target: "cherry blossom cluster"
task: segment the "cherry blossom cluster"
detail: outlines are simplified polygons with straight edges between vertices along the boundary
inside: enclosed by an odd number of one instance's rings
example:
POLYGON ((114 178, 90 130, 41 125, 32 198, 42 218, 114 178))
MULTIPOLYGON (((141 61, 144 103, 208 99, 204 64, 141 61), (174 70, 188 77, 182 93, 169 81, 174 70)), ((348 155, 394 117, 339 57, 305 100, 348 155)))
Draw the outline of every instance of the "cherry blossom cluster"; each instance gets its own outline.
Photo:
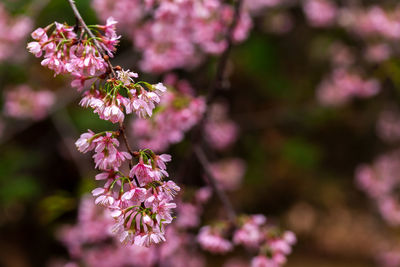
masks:
POLYGON ((167 228, 166 235, 169 240, 163 243, 158 246, 144 247, 134 245, 130 246, 125 246, 111 237, 114 235, 110 232, 114 225, 108 210, 102 209, 94 204, 91 197, 87 196, 82 198, 80 205, 77 224, 69 226, 62 227, 59 232, 59 238, 68 249, 70 256, 73 261, 66 262, 60 261, 55 261, 49 265, 53 267, 70 266, 81 266, 79 265, 106 267, 113 266, 118 267, 129 266, 152 267, 158 262, 162 266, 175 266, 179 267, 190 266, 198 267, 205 266, 205 261, 201 255, 195 251, 195 246, 190 242, 193 238, 190 233, 181 228, 175 224, 167 228))
POLYGON ((150 119, 138 118, 133 121, 132 126, 133 133, 138 143, 139 147, 146 147, 156 151, 165 151, 171 145, 182 141, 185 133, 198 123, 203 116, 206 108, 205 99, 202 97, 197 97, 193 96, 194 90, 186 80, 178 80, 176 76, 169 74, 163 82, 168 86, 168 91, 161 97, 161 101, 155 114, 150 119))
POLYGON ((59 261, 51 264, 52 267, 61 266, 80 266, 77 264, 82 264, 86 266, 97 266, 104 267, 113 266, 117 267, 132 266, 150 267, 158 263, 162 266, 193 266, 197 267, 206 266, 205 260, 201 254, 196 251, 196 244, 192 241, 196 239, 190 232, 191 229, 199 225, 204 203, 210 198, 211 192, 209 188, 203 187, 196 191, 192 202, 185 202, 178 200, 179 204, 177 211, 177 222, 166 229, 166 236, 169 240, 157 246, 146 247, 133 245, 131 246, 125 246, 119 242, 111 241, 108 240, 113 237, 112 231, 114 228, 112 217, 110 216, 111 210, 103 209, 93 203, 91 197, 87 196, 83 197, 80 204, 77 224, 70 226, 65 226, 60 229, 59 234, 59 238, 68 249, 70 256, 75 261, 66 263, 59 261))
POLYGON ((112 57, 120 38, 116 33, 115 29, 116 21, 112 18, 107 18, 107 25, 97 25, 91 26, 92 30, 98 32, 97 36, 90 37, 86 31, 76 32, 74 26, 55 22, 45 27, 36 29, 31 35, 35 41, 28 43, 27 49, 37 57, 43 56, 42 65, 54 71, 55 75, 60 74, 72 74, 76 79, 72 85, 82 90, 85 81, 102 75, 107 72, 107 65, 105 56, 112 57), (103 54, 104 51, 107 55, 103 54))
POLYGON ((138 158, 138 163, 130 169, 129 174, 125 174, 119 169, 123 162, 132 158, 128 152, 118 152, 119 142, 115 137, 119 135, 119 132, 104 132, 96 134, 90 131, 87 133, 82 134, 76 143, 78 150, 85 153, 94 149, 95 153, 93 156, 95 163, 95 167, 102 171, 100 174, 96 175, 96 180, 105 180, 104 186, 93 190, 92 193, 96 198, 95 203, 109 209, 116 222, 112 229, 113 233, 117 235, 122 244, 134 244, 138 246, 148 246, 153 243, 159 243, 165 240, 165 225, 170 224, 173 220, 171 213, 173 208, 176 208, 176 204, 172 202, 175 196, 180 189, 172 180, 166 181, 168 174, 166 170, 166 163, 171 160, 171 156, 166 154, 157 155, 148 149, 137 152, 134 156, 138 158))
POLYGON ((147 247, 154 243, 165 241, 165 225, 172 223, 172 211, 177 205, 172 201, 180 188, 172 181, 167 179, 166 163, 171 160, 171 156, 166 154, 156 155, 152 150, 148 149, 132 152, 127 141, 123 123, 126 115, 134 112, 141 118, 150 117, 166 88, 162 83, 152 84, 142 81, 135 81, 139 74, 118 67, 113 67, 109 61, 116 49, 119 37, 116 33, 116 22, 113 18, 109 18, 106 25, 98 25, 90 26, 91 30, 86 30, 84 25, 74 27, 56 22, 44 28, 38 28, 32 33, 32 37, 35 41, 28 44, 28 49, 38 57, 43 56, 42 65, 52 69, 56 74, 71 74, 74 78, 71 85, 83 90, 86 81, 91 80, 90 89, 84 92, 80 102, 80 106, 92 108, 94 113, 98 114, 99 118, 119 125, 119 131, 106 131, 95 133, 90 130, 80 136, 76 143, 78 150, 83 153, 94 151, 93 160, 97 169, 101 171, 95 179, 104 181, 104 185, 93 190, 92 194, 96 197, 95 203, 108 208, 115 222, 112 231, 123 244, 133 244, 147 247), (120 150, 119 136, 123 136, 128 152, 120 150), (124 162, 129 166, 129 172, 124 169, 124 162), (137 158, 137 164, 133 166, 133 158, 137 158), (95 37, 92 32, 96 33, 95 37))
POLYGON ((233 250, 234 245, 240 245, 251 251, 257 252, 258 256, 254 257, 251 263, 252 267, 271 266, 282 266, 286 261, 286 256, 291 253, 291 248, 296 242, 296 237, 292 232, 288 231, 282 232, 275 227, 267 224, 265 215, 259 215, 244 216, 238 217, 238 226, 233 233, 232 242, 228 238, 229 234, 232 230, 230 224, 221 222, 212 226, 205 226, 201 228, 198 237, 198 241, 203 249, 213 253, 223 254, 233 250))
MULTIPOLYGON (((201 62, 205 54, 219 54, 225 49, 227 45, 225 36, 234 16, 234 7, 230 4, 215 0, 209 0, 203 1, 195 0, 173 1, 175 2, 126 0, 115 1, 111 0, 93 0, 93 6, 101 19, 105 19, 111 15, 121 22, 125 31, 132 36, 135 48, 142 53, 141 67, 144 71, 153 72, 164 72, 172 69, 196 66, 201 62)), ((258 11, 265 7, 270 7, 278 5, 280 1, 272 0, 249 0, 245 2, 245 7, 242 11, 236 28, 234 32, 233 37, 236 42, 242 41, 247 38, 252 23, 249 10, 258 11)))
MULTIPOLYGON (((91 266, 114 266, 118 267, 127 266, 153 266, 157 263, 163 266, 193 266, 198 267, 207 266, 205 257, 199 250, 195 243, 196 239, 191 232, 200 225, 200 217, 204 209, 205 204, 211 196, 210 188, 204 187, 196 191, 189 201, 183 201, 178 199, 179 205, 177 209, 177 222, 167 228, 165 234, 169 241, 156 246, 146 247, 133 245, 125 246, 119 242, 109 241, 113 236, 112 232, 115 226, 110 214, 114 211, 104 209, 94 204, 89 196, 83 197, 80 204, 77 224, 72 226, 63 226, 59 232, 59 238, 66 246, 73 261, 67 263, 63 262, 55 262, 49 266, 80 266, 79 264, 91 266)), ((281 266, 285 261, 286 255, 290 253, 292 245, 296 242, 296 238, 292 232, 282 232, 278 229, 266 223, 266 218, 262 215, 253 215, 251 216, 241 216, 238 220, 238 226, 232 233, 229 225, 225 222, 219 222, 213 226, 205 226, 201 228, 197 240, 203 249, 213 253, 225 253, 233 250, 235 244, 243 246, 250 252, 258 255, 251 261, 251 266, 281 266), (232 241, 226 237, 229 231, 231 233, 232 241)), ((238 266, 250 266, 249 262, 244 261, 238 266)), ((235 258, 230 259, 222 266, 228 266, 235 258)))
POLYGON ((109 18, 106 25, 95 25, 91 27, 98 33, 97 37, 91 37, 83 30, 79 33, 74 32, 75 27, 55 22, 45 28, 38 28, 31 35, 36 41, 28 44, 28 50, 39 57, 45 54, 41 64, 55 71, 55 74, 70 74, 75 78, 70 85, 82 90, 89 79, 92 83, 90 90, 85 92, 80 104, 84 107, 91 107, 98 114, 101 119, 111 121, 112 123, 123 122, 126 114, 135 113, 140 117, 150 117, 156 104, 160 102, 161 95, 167 90, 163 83, 152 84, 142 81, 135 82, 134 78, 138 77, 137 73, 117 67, 112 67, 108 62, 109 57, 112 57, 118 43, 119 36, 117 36, 115 29, 116 22, 113 18, 109 18), (47 32, 54 27, 49 37, 47 32), (100 31, 104 31, 104 35, 100 35, 100 31), (108 75, 112 76, 106 80, 108 75))
POLYGON ((0 61, 2 61, 16 56, 16 49, 19 48, 18 43, 25 39, 32 27, 32 20, 28 17, 22 16, 18 16, 14 17, 9 14, 5 8, 4 4, 0 2, 0 61))
POLYGON ((19 119, 28 119, 39 120, 44 118, 48 114, 49 110, 55 102, 55 94, 51 91, 45 90, 35 91, 27 85, 19 85, 4 92, 4 96, 5 102, 3 111, 5 115, 11 117, 19 119))

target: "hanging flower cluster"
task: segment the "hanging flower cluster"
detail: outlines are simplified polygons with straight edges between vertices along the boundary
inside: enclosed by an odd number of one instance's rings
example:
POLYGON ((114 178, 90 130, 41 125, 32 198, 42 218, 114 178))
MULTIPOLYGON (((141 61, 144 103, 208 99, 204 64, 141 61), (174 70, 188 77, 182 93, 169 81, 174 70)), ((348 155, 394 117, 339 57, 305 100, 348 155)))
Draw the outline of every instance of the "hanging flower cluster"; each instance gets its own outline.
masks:
MULTIPOLYGON (((118 168, 125 159, 130 159, 130 155, 125 152, 118 152, 116 148, 118 141, 112 137, 108 131, 105 135, 91 140, 89 145, 97 152, 93 157, 99 169, 104 171, 96 176, 96 180, 105 180, 104 186, 95 189, 91 192, 96 198, 95 203, 107 207, 116 221, 111 231, 117 235, 121 243, 147 247, 153 243, 158 243, 165 240, 165 225, 170 224, 173 218, 171 214, 173 208, 177 207, 172 201, 180 189, 172 180, 166 181, 165 179, 168 175, 166 168, 166 162, 170 161, 171 157, 167 154, 155 155, 151 150, 139 151, 137 156, 140 160, 136 165, 132 167, 128 175, 123 174, 118 168)), ((82 136, 77 142, 78 148, 83 146, 80 146, 82 139, 88 140, 82 136)))
MULTIPOLYGON (((60 74, 71 74, 75 77, 83 81, 94 78, 96 74, 101 75, 107 71, 107 65, 106 61, 103 57, 102 51, 99 51, 99 44, 102 50, 106 51, 107 55, 112 57, 118 43, 119 36, 116 35, 115 28, 116 21, 109 17, 106 25, 97 25, 92 27, 96 30, 103 30, 104 34, 99 33, 98 37, 90 38, 86 32, 77 33, 72 25, 70 26, 56 22, 53 23, 44 28, 37 28, 31 35, 35 41, 28 43, 27 49, 37 57, 43 56, 42 65, 54 71, 55 75, 60 74)), ((82 89, 83 85, 78 87, 82 89)))
MULTIPOLYGON (((118 267, 129 266, 135 266, 150 267, 158 263, 164 266, 175 266, 179 267, 190 266, 199 267, 206 266, 205 257, 197 251, 197 246, 193 235, 191 229, 199 225, 204 202, 210 197, 210 192, 209 188, 202 188, 195 193, 194 199, 190 202, 184 202, 178 200, 179 204, 177 211, 177 222, 169 226, 166 230, 165 236, 169 241, 158 245, 147 248, 134 245, 127 247, 114 239, 110 241, 112 233, 106 229, 113 229, 113 221, 110 215, 110 210, 101 209, 101 207, 95 205, 89 196, 84 196, 81 200, 78 212, 78 219, 76 224, 63 226, 59 232, 59 238, 67 248, 70 255, 74 262, 69 262, 70 266, 76 266, 80 265, 105 267, 112 266, 118 267)), ((65 262, 58 265, 54 264, 54 266, 66 266, 65 262)))
POLYGON ((150 117, 166 88, 162 83, 152 84, 142 81, 134 82, 138 74, 118 67, 113 67, 109 61, 116 49, 119 37, 116 33, 115 26, 117 22, 113 18, 109 18, 106 25, 95 25, 89 27, 95 32, 96 36, 80 27, 63 24, 56 22, 44 28, 39 28, 33 32, 32 36, 36 41, 28 44, 28 49, 38 57, 43 56, 42 65, 52 70, 57 74, 71 74, 74 78, 71 85, 83 90, 86 81, 92 81, 90 89, 84 92, 80 105, 84 107, 90 107, 102 119, 119 125, 119 131, 107 131, 96 133, 89 131, 83 134, 76 142, 77 149, 83 153, 94 151, 95 167, 102 172, 96 176, 96 180, 105 181, 104 185, 93 190, 92 194, 96 197, 95 203, 109 209, 115 221, 113 231, 122 243, 144 246, 165 241, 165 225, 171 223, 173 218, 171 214, 172 210, 177 205, 171 201, 180 189, 173 181, 167 181, 166 163, 171 160, 171 156, 165 154, 157 155, 148 148, 137 152, 131 151, 130 147, 126 142, 127 152, 120 150, 120 143, 117 138, 121 135, 127 143, 123 124, 126 115, 135 112, 140 118, 150 117), (127 162, 130 170, 124 173, 123 163, 127 162), (133 158, 137 159, 137 164, 133 166, 133 158))

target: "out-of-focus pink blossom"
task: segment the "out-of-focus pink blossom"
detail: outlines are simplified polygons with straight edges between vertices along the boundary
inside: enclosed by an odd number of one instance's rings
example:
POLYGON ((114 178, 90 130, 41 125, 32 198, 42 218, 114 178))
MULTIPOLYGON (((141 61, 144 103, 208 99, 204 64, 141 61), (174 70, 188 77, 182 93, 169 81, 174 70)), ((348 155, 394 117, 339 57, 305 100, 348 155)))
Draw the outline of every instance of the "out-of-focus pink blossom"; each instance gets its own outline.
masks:
POLYGON ((228 252, 232 250, 233 248, 232 243, 228 240, 223 237, 221 232, 217 229, 216 228, 212 228, 209 226, 205 226, 201 228, 198 236, 197 239, 202 248, 213 253, 218 253, 223 254, 228 252))
POLYGON ((212 193, 212 189, 210 187, 206 186, 207 187, 203 187, 197 190, 195 197, 197 202, 201 203, 202 204, 206 203, 211 197, 212 193))
POLYGON ((384 110, 380 115, 377 122, 376 128, 378 136, 383 140, 390 143, 391 142, 395 142, 400 140, 400 115, 398 112, 391 110, 384 110))
POLYGON ((46 90, 35 91, 31 89, 28 85, 21 85, 10 89, 6 91, 4 96, 5 100, 4 112, 6 116, 12 117, 20 119, 29 119, 38 120, 42 119, 46 116, 56 100, 53 92, 46 90))
POLYGON ((362 37, 366 38, 371 37, 382 37, 389 40, 398 40, 400 37, 400 22, 398 18, 400 11, 399 7, 393 9, 389 11, 384 11, 381 7, 377 6, 373 6, 367 9, 355 8, 345 8, 341 10, 339 18, 339 24, 350 31, 355 33, 362 37))
POLYGON ((223 104, 219 103, 214 103, 210 108, 209 115, 205 125, 205 129, 206 139, 215 149, 219 150, 223 150, 227 148, 235 142, 237 138, 238 134, 238 126, 233 121, 228 118, 228 114, 227 106, 223 104))
POLYGON ((200 220, 199 215, 200 214, 199 207, 193 204, 189 203, 180 203, 178 206, 178 211, 179 215, 176 222, 177 226, 181 228, 192 228, 197 226, 200 224, 200 220))
POLYGON ((347 103, 350 99, 354 97, 367 98, 376 95, 380 90, 380 85, 377 80, 373 79, 364 80, 361 76, 356 73, 349 72, 348 70, 342 69, 337 69, 333 71, 330 77, 327 78, 321 82, 317 89, 317 97, 321 104, 328 106, 334 106, 341 105, 347 103))
POLYGON ((304 0, 303 3, 303 9, 306 16, 311 25, 315 27, 323 27, 332 25, 335 21, 337 14, 337 8, 334 2, 329 0, 304 0))
POLYGON ((245 164, 243 160, 236 158, 229 158, 231 159, 226 159, 216 162, 212 163, 210 167, 213 174, 218 183, 223 189, 228 190, 237 190, 240 185, 244 175, 245 171, 245 164))
POLYGON ((373 199, 376 203, 383 218, 391 225, 400 225, 400 204, 397 199, 396 190, 400 183, 400 179, 398 179, 398 174, 400 170, 400 155, 399 151, 395 151, 388 154, 383 155, 379 157, 370 165, 362 165, 357 168, 356 173, 356 181, 359 187, 368 194, 369 197, 373 199))
POLYGON ((249 248, 258 248, 265 239, 266 238, 264 230, 262 228, 266 221, 266 218, 262 215, 254 215, 245 219, 245 221, 241 227, 235 231, 233 240, 235 244, 241 244, 249 248))
POLYGON ((386 245, 385 247, 379 250, 376 258, 378 266, 387 267, 396 267, 400 265, 400 251, 398 247, 389 247, 389 249, 386 245))
POLYGON ((5 10, 4 4, 0 3, 0 61, 1 61, 17 56, 16 49, 21 48, 18 44, 22 42, 27 36, 32 27, 32 22, 30 18, 23 16, 19 16, 13 17, 5 10))
POLYGON ((384 43, 382 43, 378 44, 370 45, 367 49, 365 53, 365 57, 368 61, 372 62, 377 63, 384 61, 390 57, 391 55, 391 50, 388 44, 384 43))
POLYGON ((251 267, 279 267, 279 264, 275 263, 272 258, 267 258, 266 256, 260 255, 255 257, 254 257, 251 262, 251 267))

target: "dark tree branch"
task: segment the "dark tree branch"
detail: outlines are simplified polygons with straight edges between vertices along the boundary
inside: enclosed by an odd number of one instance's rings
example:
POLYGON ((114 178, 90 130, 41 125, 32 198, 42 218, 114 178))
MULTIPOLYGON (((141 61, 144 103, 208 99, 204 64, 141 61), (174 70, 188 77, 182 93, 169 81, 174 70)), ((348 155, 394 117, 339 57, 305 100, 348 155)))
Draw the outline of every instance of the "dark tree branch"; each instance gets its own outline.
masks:
POLYGON ((130 145, 128 141, 128 139, 126 133, 125 126, 122 121, 121 123, 120 121, 119 127, 119 131, 122 136, 122 138, 128 151, 131 155, 132 156, 136 155, 135 154, 130 145))

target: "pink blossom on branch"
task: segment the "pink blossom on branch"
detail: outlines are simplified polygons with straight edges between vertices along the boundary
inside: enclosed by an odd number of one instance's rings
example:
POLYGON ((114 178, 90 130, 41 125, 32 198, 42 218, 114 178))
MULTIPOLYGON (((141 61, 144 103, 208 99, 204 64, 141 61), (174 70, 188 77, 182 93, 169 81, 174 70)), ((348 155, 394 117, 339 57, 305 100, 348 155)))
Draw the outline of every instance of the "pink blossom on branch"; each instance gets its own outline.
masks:
MULTIPOLYGON (((154 243, 159 243, 165 241, 165 226, 171 223, 173 219, 171 214, 176 205, 173 201, 180 188, 174 182, 167 179, 169 175, 166 169, 166 163, 171 160, 171 156, 165 154, 157 155, 149 149, 133 152, 127 141, 123 123, 126 115, 134 112, 141 118, 150 117, 166 90, 165 86, 161 83, 151 84, 144 81, 135 81, 134 78, 138 78, 138 74, 118 67, 113 67, 109 61, 116 49, 119 37, 116 33, 115 26, 117 22, 112 18, 108 18, 106 25, 95 25, 90 27, 96 30, 96 37, 81 19, 79 27, 75 27, 55 22, 44 28, 38 28, 32 33, 32 37, 35 41, 28 44, 28 49, 38 57, 44 55, 42 65, 54 70, 55 74, 70 74, 75 78, 71 84, 81 90, 87 81, 93 82, 90 90, 86 91, 80 103, 84 107, 89 107, 102 119, 119 125, 119 131, 107 131, 96 133, 89 131, 83 134, 76 142, 77 149, 84 153, 94 151, 93 157, 96 168, 103 171, 94 178, 105 182, 102 186, 92 190, 92 194, 95 198, 95 204, 106 207, 114 221, 112 231, 121 243, 147 247, 154 243), (118 139, 121 135, 128 152, 120 151, 120 143, 118 139), (131 169, 127 174, 121 166, 126 162, 131 169), (137 158, 138 162, 134 167, 133 158, 137 158)), ((75 15, 79 18, 78 10, 74 9, 75 15)), ((73 8, 73 2, 69 1, 73 8)))

